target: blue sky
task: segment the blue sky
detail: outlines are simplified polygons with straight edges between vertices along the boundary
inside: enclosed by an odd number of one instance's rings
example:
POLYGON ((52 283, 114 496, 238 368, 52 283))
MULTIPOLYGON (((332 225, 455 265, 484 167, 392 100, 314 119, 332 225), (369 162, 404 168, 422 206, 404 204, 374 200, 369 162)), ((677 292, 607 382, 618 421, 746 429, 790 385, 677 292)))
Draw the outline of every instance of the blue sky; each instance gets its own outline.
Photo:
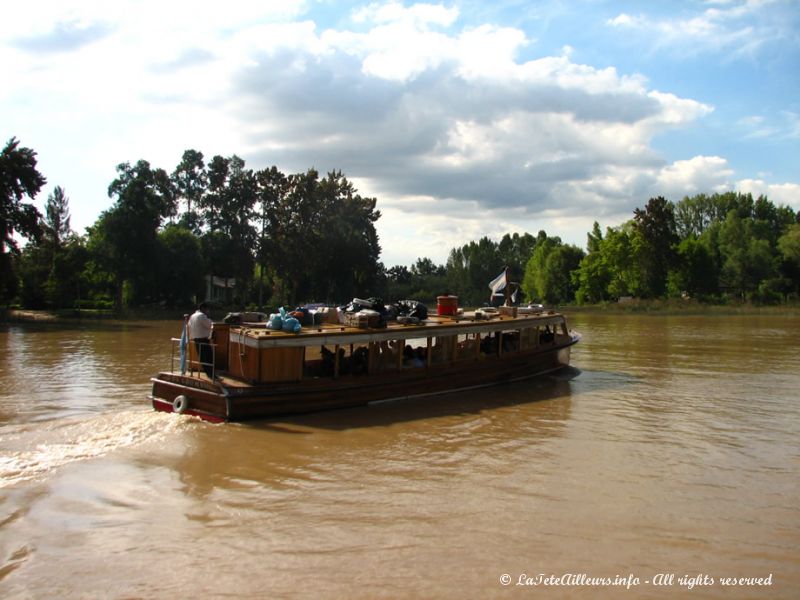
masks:
POLYGON ((143 159, 171 171, 185 149, 194 148, 210 156, 238 154, 254 169, 276 165, 285 172, 343 170, 363 195, 376 196, 383 216, 378 224, 385 264, 408 264, 422 255, 444 263, 449 249, 485 235, 498 240, 504 233, 543 230, 582 247, 595 219, 604 227, 619 225, 652 196, 662 195, 676 202, 686 195, 734 190, 768 195, 774 202, 800 208, 800 3, 793 0, 626 1, 581 0, 561 1, 351 2, 270 0, 163 2, 42 0, 34 3, 3 3, 0 14, 0 135, 36 150, 48 185, 36 200, 41 207, 55 184, 64 187, 70 200, 73 228, 82 233, 112 201, 105 193, 119 163, 143 159))

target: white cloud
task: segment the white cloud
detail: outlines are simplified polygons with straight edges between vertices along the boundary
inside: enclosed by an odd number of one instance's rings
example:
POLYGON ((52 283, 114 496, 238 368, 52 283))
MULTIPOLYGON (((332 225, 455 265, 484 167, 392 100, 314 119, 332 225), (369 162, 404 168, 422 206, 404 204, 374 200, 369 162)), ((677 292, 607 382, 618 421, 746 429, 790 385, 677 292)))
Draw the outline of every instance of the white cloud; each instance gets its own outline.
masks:
MULTIPOLYGON (((0 59, 14 84, 0 90, 0 110, 14 112, 15 135, 39 152, 42 169, 53 185, 64 185, 72 201, 74 226, 85 227, 110 203, 104 194, 117 163, 143 158, 171 170, 185 148, 195 148, 209 155, 238 153, 255 169, 275 164, 285 171, 342 169, 366 195, 377 196, 384 215, 378 224, 387 263, 408 262, 423 254, 444 262, 448 249, 484 235, 499 238, 506 232, 547 230, 581 246, 594 219, 615 226, 655 194, 674 199, 735 185, 734 173, 723 157, 701 156, 667 163, 651 146, 654 135, 691 126, 714 110, 709 104, 650 87, 646 78, 578 62, 568 45, 557 55, 535 54, 536 43, 520 29, 487 23, 458 26, 464 16, 442 4, 374 3, 353 13, 353 27, 326 28, 314 21, 305 2, 252 2, 221 5, 210 0, 193 4, 144 2, 50 3, 47 20, 36 17, 42 4, 20 5, 16 28, 0 25, 0 59)), ((613 26, 649 27, 647 20, 620 14, 613 26)), ((797 114, 787 113, 786 119, 797 136, 797 114)), ((718 24, 722 18, 711 14, 705 17, 718 24)))
POLYGON ((800 211, 800 184, 792 183, 773 184, 759 179, 744 179, 736 182, 736 190, 745 193, 750 193, 755 197, 763 195, 769 198, 773 203, 777 205, 781 204, 793 207, 796 211, 800 211))
POLYGON ((372 23, 383 24, 387 23, 396 24, 402 23, 417 28, 427 28, 430 24, 445 27, 452 25, 460 13, 456 7, 446 7, 441 4, 435 4, 420 3, 407 7, 402 2, 390 1, 382 4, 378 2, 353 10, 353 20, 357 23, 372 23))
POLYGON ((791 111, 782 111, 779 115, 768 117, 761 115, 751 115, 737 120, 736 125, 741 132, 743 140, 773 139, 771 140, 794 140, 800 138, 800 115, 791 111))
POLYGON ((651 18, 647 16, 622 13, 606 21, 607 26, 623 29, 629 33, 639 33, 646 37, 648 43, 654 49, 688 57, 707 52, 725 52, 729 58, 752 55, 765 45, 786 39, 796 46, 796 38, 789 23, 781 17, 782 12, 771 10, 774 5, 792 5, 784 0, 734 0, 729 2, 712 2, 710 7, 696 14, 684 14, 669 18, 651 18))
POLYGON ((675 201, 680 200, 683 195, 694 195, 701 192, 723 192, 731 189, 731 179, 734 173, 724 158, 713 156, 697 156, 690 159, 677 161, 665 167, 658 173, 656 181, 657 189, 662 190, 661 194, 675 201))

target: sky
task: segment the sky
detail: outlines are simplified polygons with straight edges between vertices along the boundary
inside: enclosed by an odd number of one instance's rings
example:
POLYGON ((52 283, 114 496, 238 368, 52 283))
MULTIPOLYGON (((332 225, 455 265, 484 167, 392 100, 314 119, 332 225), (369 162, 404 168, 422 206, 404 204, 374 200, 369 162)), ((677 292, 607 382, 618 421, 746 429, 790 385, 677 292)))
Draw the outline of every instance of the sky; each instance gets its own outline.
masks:
POLYGON ((498 241, 504 234, 544 231, 583 248, 595 220, 604 228, 621 225, 654 196, 676 201, 700 193, 736 191, 767 195, 774 203, 800 208, 800 3, 796 0, 672 0, 668 2, 584 0, 459 0, 437 3, 312 0, 113 0, 41 0, 0 4, 0 143, 13 137, 38 153, 38 169, 49 181, 34 202, 41 209, 56 184, 66 189, 74 228, 80 234, 114 203, 106 192, 120 163, 144 160, 171 173, 187 148, 202 151, 205 157, 238 155, 254 170, 276 165, 283 173, 342 170, 363 196, 375 197, 382 216, 377 224, 384 265, 409 264, 424 256, 445 264, 449 250, 485 236, 498 241))

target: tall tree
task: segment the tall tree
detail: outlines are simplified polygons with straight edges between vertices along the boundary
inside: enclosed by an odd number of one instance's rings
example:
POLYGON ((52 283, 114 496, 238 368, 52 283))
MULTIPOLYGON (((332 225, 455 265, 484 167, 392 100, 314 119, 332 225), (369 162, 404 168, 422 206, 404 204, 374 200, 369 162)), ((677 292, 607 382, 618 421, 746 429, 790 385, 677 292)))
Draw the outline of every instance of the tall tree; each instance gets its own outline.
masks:
POLYGON ((413 278, 409 268, 403 265, 396 265, 386 270, 385 274, 386 280, 386 285, 384 297, 388 300, 398 300, 411 298, 411 287, 413 278))
POLYGON ((611 275, 607 290, 609 297, 614 298, 631 295, 636 296, 642 295, 643 286, 639 255, 640 244, 636 242, 637 234, 633 226, 633 221, 629 221, 620 227, 608 228, 602 246, 602 252, 603 260, 611 275))
POLYGON ((158 229, 164 219, 175 214, 175 193, 168 175, 163 169, 152 169, 148 161, 140 160, 134 166, 124 162, 117 167, 118 177, 109 186, 108 195, 117 198, 114 206, 103 213, 89 233, 96 263, 105 267, 114 282, 115 309, 121 310, 124 303, 124 292, 127 284, 132 302, 156 301, 161 295, 157 287, 157 274, 153 268, 158 261, 158 229))
POLYGON ((576 294, 576 300, 579 304, 600 302, 605 300, 607 296, 607 290, 611 277, 608 267, 604 259, 602 251, 604 239, 599 224, 594 222, 592 232, 587 233, 587 245, 588 253, 581 261, 578 269, 575 274, 576 294))
POLYGON ((46 295, 48 303, 51 307, 64 307, 72 295, 72 282, 80 275, 72 270, 73 261, 67 260, 67 245, 71 236, 69 200, 62 187, 57 186, 48 197, 46 205, 43 230, 45 251, 49 254, 49 273, 46 284, 46 295))
POLYGON ((719 245, 722 258, 722 266, 721 281, 722 285, 739 296, 744 301, 758 288, 760 282, 774 274, 774 262, 768 241, 755 235, 754 221, 749 217, 742 218, 739 211, 732 209, 721 226, 719 236, 719 245))
POLYGON ((534 252, 527 265, 522 286, 529 297, 553 304, 558 303, 571 302, 575 299, 576 283, 577 276, 573 275, 577 271, 585 253, 576 246, 563 244, 559 237, 548 237, 538 241, 534 252))
POLYGON ((208 181, 207 192, 201 199, 201 207, 203 211, 203 219, 211 231, 221 231, 224 227, 222 221, 222 213, 225 208, 230 172, 230 159, 216 154, 208 165, 207 174, 208 181))
POLYGON ((287 294, 286 301, 292 303, 304 300, 331 300, 342 301, 354 295, 367 295, 378 287, 380 245, 374 225, 381 213, 376 210, 376 198, 362 198, 341 172, 332 172, 322 179, 314 168, 304 173, 290 175, 285 182, 285 192, 275 199, 275 207, 266 213, 270 223, 265 248, 275 269, 275 277, 286 284, 287 294))
POLYGON ((288 191, 288 182, 286 177, 275 165, 270 168, 261 170, 256 173, 258 214, 260 219, 260 226, 257 251, 258 275, 258 302, 259 310, 263 310, 265 277, 267 277, 269 253, 268 240, 270 223, 276 222, 275 211, 279 210, 288 191))
POLYGON ((53 191, 48 197, 45 208, 44 227, 44 234, 45 238, 52 246, 56 250, 61 248, 65 242, 71 231, 70 222, 71 218, 69 208, 69 200, 62 187, 56 186, 53 191))
POLYGON ((641 243, 640 256, 645 294, 651 297, 659 297, 664 295, 668 272, 675 264, 675 246, 679 240, 676 230, 674 205, 661 196, 655 198, 651 198, 644 209, 634 209, 634 226, 639 235, 639 239, 641 243))
POLYGON ((783 274, 791 283, 792 290, 795 294, 800 293, 800 222, 788 226, 785 231, 778 241, 778 246, 781 257, 781 270, 783 274))
POLYGON ((29 148, 19 146, 19 141, 12 137, 7 143, 0 155, 0 279, 2 283, 0 289, 0 301, 8 302, 17 289, 11 254, 19 255, 19 248, 14 237, 15 233, 30 239, 38 240, 41 236, 40 215, 36 207, 22 200, 27 197, 33 200, 47 180, 37 170, 36 152, 29 148))
POLYGON ((668 291, 671 296, 678 297, 685 293, 692 297, 704 299, 709 297, 717 292, 718 282, 717 269, 712 255, 706 243, 692 235, 680 241, 677 247, 676 265, 670 272, 668 276, 668 291))
POLYGON ((203 154, 198 151, 190 149, 185 151, 179 164, 173 172, 171 176, 178 198, 184 200, 186 204, 186 210, 180 218, 180 223, 186 225, 194 234, 199 234, 202 222, 199 212, 208 183, 208 177, 205 166, 203 154))
POLYGON ((193 299, 200 296, 204 292, 203 285, 203 264, 201 258, 199 239, 183 224, 179 225, 168 224, 158 235, 158 243, 160 260, 157 265, 159 280, 158 288, 163 291, 161 297, 169 307, 186 306, 191 304, 193 299))
POLYGON ((377 199, 361 197, 351 182, 344 177, 341 171, 332 171, 322 180, 318 189, 322 197, 323 209, 330 220, 330 226, 321 230, 321 247, 328 249, 331 258, 320 264, 323 268, 317 272, 316 283, 319 287, 318 294, 328 298, 343 298, 355 293, 375 295, 378 288, 378 262, 380 251, 379 239, 374 225, 381 215, 376 209, 377 199))
POLYGON ((256 230, 251 224, 254 217, 254 208, 259 194, 257 177, 253 171, 245 168, 245 161, 236 155, 226 158, 218 155, 213 157, 208 166, 208 189, 201 202, 204 212, 204 219, 210 230, 204 235, 203 250, 206 257, 206 275, 216 275, 226 280, 235 279, 239 302, 243 302, 243 298, 254 271, 255 251, 258 237, 256 230), (227 238, 224 242, 219 236, 227 238))
MULTIPOLYGON (((458 295, 462 304, 469 305, 483 304, 489 299, 490 291, 487 286, 507 265, 512 278, 519 281, 524 272, 524 267, 529 255, 524 258, 524 262, 520 263, 523 253, 519 237, 517 239, 517 249, 513 238, 507 237, 498 244, 487 237, 483 237, 479 240, 470 242, 462 247, 451 250, 447 263, 447 272, 452 291, 458 295), (504 259, 510 259, 507 263, 504 259)), ((535 239, 527 233, 526 242, 532 247, 535 243, 535 239)))

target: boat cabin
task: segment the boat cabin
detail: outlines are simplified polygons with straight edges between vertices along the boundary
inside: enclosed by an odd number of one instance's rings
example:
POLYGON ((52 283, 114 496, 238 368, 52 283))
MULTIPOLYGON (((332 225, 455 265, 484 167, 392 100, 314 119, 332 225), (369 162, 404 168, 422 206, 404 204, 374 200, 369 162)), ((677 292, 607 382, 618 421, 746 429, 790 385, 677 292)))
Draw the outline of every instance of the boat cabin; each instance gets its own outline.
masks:
MULTIPOLYGON (((391 324, 385 328, 363 329, 337 324, 323 324, 305 327, 297 334, 269 329, 264 322, 238 325, 215 324, 215 372, 253 384, 281 383, 323 378, 361 377, 384 373, 457 364, 538 349, 569 340, 570 334, 563 316, 553 313, 514 316, 500 315, 490 320, 472 318, 432 317, 425 323, 413 325, 391 324)), ((190 362, 197 370, 197 361, 194 349, 190 347, 190 362)))

